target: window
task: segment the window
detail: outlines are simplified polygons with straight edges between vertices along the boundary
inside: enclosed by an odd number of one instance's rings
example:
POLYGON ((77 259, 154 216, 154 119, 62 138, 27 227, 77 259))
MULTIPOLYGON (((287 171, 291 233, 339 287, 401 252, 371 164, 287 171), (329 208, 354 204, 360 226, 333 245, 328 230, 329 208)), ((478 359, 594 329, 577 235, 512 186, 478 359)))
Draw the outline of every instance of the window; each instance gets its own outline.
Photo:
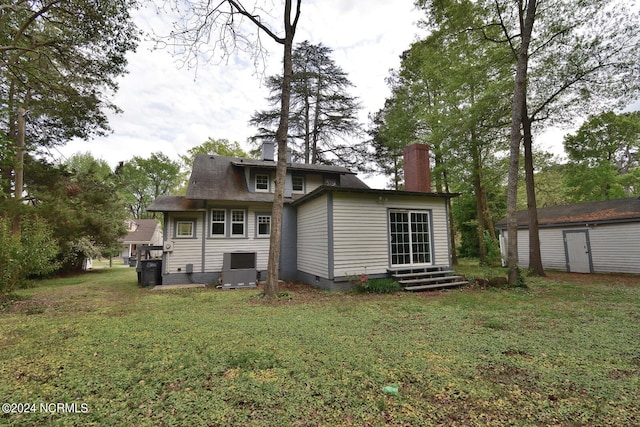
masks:
POLYGON ((231 236, 239 237, 240 236, 244 237, 245 233, 245 210, 231 210, 231 236))
POLYGON ((327 186, 337 186, 338 184, 338 182, 336 178, 330 177, 328 177, 324 179, 324 185, 327 186))
POLYGON ((176 230, 175 234, 176 238, 191 238, 195 237, 195 232, 194 234, 195 228, 194 221, 190 220, 177 220, 176 223, 176 230))
POLYGON ((257 174, 255 177, 255 187, 256 191, 264 192, 268 192, 269 190, 269 183, 270 179, 269 175, 265 174, 257 174))
POLYGON ((266 237, 270 236, 271 215, 260 214, 256 216, 257 237, 266 237))
POLYGON ((294 175, 292 177, 292 188, 293 192, 302 193, 304 193, 304 176, 294 175))
POLYGON ((430 219, 428 211, 415 211, 391 210, 389 213, 389 221, 391 265, 401 265, 424 264, 431 263, 430 219))
POLYGON ((226 215, 226 211, 222 209, 213 209, 211 212, 211 235, 214 237, 224 237, 226 233, 225 224, 226 215))

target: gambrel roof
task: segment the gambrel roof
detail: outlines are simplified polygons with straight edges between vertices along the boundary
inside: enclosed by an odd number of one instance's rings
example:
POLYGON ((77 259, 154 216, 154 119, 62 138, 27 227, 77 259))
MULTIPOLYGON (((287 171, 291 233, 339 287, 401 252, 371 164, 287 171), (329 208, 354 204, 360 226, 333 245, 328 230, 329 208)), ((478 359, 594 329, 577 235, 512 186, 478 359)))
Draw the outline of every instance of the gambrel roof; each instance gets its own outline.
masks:
MULTIPOLYGON (((150 211, 181 211, 206 208, 200 201, 212 200, 223 201, 258 202, 273 202, 273 193, 254 192, 250 191, 247 185, 246 170, 276 170, 276 162, 205 154, 196 156, 187 189, 186 196, 160 196, 146 209, 150 211)), ((331 176, 339 176, 340 187, 357 188, 365 189, 369 187, 347 168, 327 165, 316 165, 291 163, 287 166, 287 170, 295 173, 331 176)), ((289 201, 302 197, 302 194, 293 194, 289 201)))

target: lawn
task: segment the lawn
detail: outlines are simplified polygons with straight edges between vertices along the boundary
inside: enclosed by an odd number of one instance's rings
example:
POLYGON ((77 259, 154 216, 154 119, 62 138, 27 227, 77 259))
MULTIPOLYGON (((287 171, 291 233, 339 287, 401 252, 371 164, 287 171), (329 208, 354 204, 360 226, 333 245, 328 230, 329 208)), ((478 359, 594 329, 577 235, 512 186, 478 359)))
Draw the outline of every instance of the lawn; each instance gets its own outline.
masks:
POLYGON ((318 426, 365 425, 526 426, 634 426, 640 424, 640 277, 551 273, 547 279, 528 279, 529 290, 463 289, 410 294, 366 295, 321 292, 301 285, 287 285, 279 302, 268 304, 258 298, 259 290, 192 289, 160 292, 137 287, 134 268, 99 269, 81 276, 40 282, 36 287, 19 291, 20 300, 0 308, 0 403, 14 403, 14 413, 0 413, 0 425, 103 426, 318 426), (398 386, 398 395, 383 393, 384 386, 398 386))

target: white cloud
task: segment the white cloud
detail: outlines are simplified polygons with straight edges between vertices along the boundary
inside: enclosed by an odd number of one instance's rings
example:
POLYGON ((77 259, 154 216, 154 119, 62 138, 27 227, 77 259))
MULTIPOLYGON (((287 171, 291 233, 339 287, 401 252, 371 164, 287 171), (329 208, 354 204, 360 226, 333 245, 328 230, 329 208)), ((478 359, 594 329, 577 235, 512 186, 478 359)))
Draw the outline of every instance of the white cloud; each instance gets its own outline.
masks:
MULTIPOLYGON (((120 79, 120 89, 113 100, 124 112, 109 119, 114 132, 109 136, 88 141, 73 141, 58 150, 67 157, 77 152, 90 151, 94 156, 105 159, 113 168, 120 161, 136 156, 148 157, 150 153, 160 151, 175 159, 191 147, 201 144, 209 137, 224 138, 239 142, 249 149, 246 139, 256 131, 247 124, 253 112, 266 108, 267 89, 262 84, 251 59, 247 54, 240 53, 218 64, 214 61, 200 66, 197 70, 177 67, 178 58, 173 57, 168 50, 153 50, 153 42, 145 41, 129 58, 129 73, 120 79)), ((415 24, 424 16, 419 10, 414 9, 413 0, 373 0, 366 2, 339 0, 314 0, 303 2, 296 42, 307 40, 315 44, 320 43, 334 49, 333 60, 346 71, 354 86, 352 94, 359 98, 363 107, 360 118, 366 124, 367 115, 381 109, 389 92, 385 81, 390 69, 399 67, 401 54, 416 38, 416 34, 425 35, 415 24)), ((143 8, 136 14, 136 21, 143 31, 167 34, 171 29, 171 19, 149 8, 143 8)), ((281 71, 281 46, 263 36, 264 46, 269 49, 267 76, 281 71)), ((370 186, 384 187, 386 178, 366 178, 370 186)))
MULTIPOLYGON (((74 153, 88 151, 113 166, 136 155, 146 157, 153 152, 160 151, 173 158, 211 137, 238 141, 247 148, 246 139, 255 132, 248 123, 252 113, 267 106, 265 98, 268 94, 249 56, 241 53, 219 64, 215 60, 196 69, 178 68, 178 59, 172 56, 168 50, 153 50, 153 42, 145 41, 129 57, 129 73, 119 80, 120 88, 113 101, 123 110, 122 114, 110 116, 113 133, 106 137, 85 141, 73 141, 58 150, 66 158, 74 153)), ((365 3, 339 0, 315 0, 303 3, 296 43, 305 40, 326 45, 334 50, 334 59, 348 74, 355 87, 352 94, 360 99, 363 106, 361 117, 364 123, 368 114, 381 108, 388 93, 385 81, 390 69, 399 67, 399 56, 414 39, 418 30, 415 24, 422 14, 413 8, 413 0, 392 1, 378 0, 365 3)), ((136 21, 143 31, 161 33, 169 32, 171 19, 150 8, 143 8, 136 15, 136 21)), ((281 72, 281 46, 265 38, 264 45, 270 49, 267 65, 267 75, 281 72)))

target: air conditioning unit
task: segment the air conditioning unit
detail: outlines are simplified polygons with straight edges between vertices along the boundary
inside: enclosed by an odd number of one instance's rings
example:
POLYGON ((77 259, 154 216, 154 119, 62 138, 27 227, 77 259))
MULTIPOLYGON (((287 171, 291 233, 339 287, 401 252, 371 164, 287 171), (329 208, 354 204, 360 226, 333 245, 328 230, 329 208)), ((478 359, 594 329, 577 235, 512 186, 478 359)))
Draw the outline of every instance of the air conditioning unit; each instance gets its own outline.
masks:
POLYGON ((163 251, 166 252, 172 252, 173 250, 173 242, 169 241, 165 241, 163 245, 163 251))
POLYGON ((248 287, 257 287, 257 270, 256 266, 257 260, 257 254, 254 252, 233 252, 229 253, 223 253, 222 289, 230 289, 248 287))

